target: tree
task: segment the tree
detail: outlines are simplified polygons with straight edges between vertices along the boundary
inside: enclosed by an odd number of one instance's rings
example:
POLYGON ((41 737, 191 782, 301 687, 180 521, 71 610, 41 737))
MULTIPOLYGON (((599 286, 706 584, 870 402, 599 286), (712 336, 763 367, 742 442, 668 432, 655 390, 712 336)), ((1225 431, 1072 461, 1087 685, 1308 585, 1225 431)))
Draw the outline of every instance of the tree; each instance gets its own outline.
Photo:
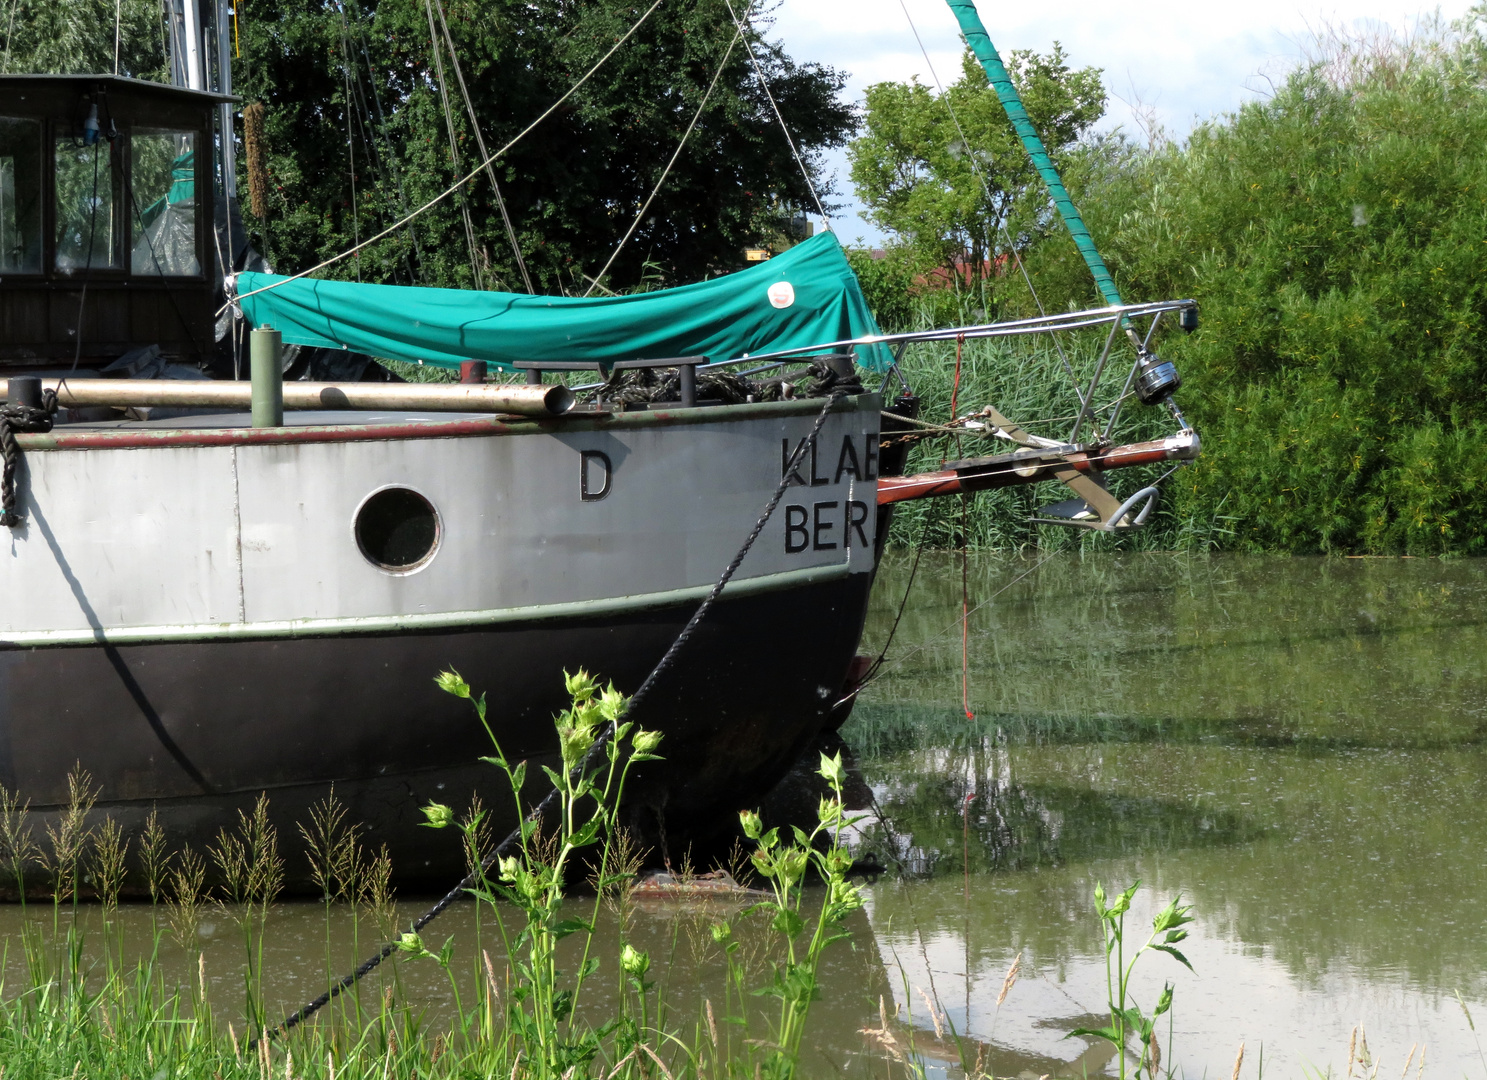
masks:
POLYGON ((147 79, 166 79, 164 10, 159 0, 67 0, 0 0, 0 74, 37 73, 84 74, 115 72, 115 43, 118 47, 117 73, 147 79))
MULTIPOLYGON (((615 290, 696 279, 737 268, 743 248, 781 230, 797 208, 815 204, 741 43, 724 0, 662 5, 580 90, 494 165, 518 246, 538 291, 584 292, 633 223, 636 229, 603 284, 615 290), (636 219, 717 74, 717 84, 684 148, 639 224, 636 219)), ((240 17, 244 56, 238 67, 238 92, 267 106, 270 215, 256 238, 281 270, 307 267, 381 230, 480 164, 450 52, 436 59, 431 38, 444 38, 437 0, 347 0, 344 6, 309 0, 254 0, 240 17)), ((504 146, 568 90, 639 18, 647 6, 625 0, 443 0, 442 14, 487 148, 504 146)), ((484 174, 403 230, 329 273, 380 281, 522 289, 522 280, 490 182, 484 174)), ((855 113, 840 95, 846 76, 825 66, 794 62, 780 46, 753 33, 751 44, 819 193, 828 194, 818 155, 854 132, 855 113)))
MULTIPOLYGON (((1111 171, 1070 186, 1126 296, 1136 299, 1194 297, 1203 315, 1199 333, 1158 335, 1158 350, 1184 374, 1180 400, 1203 439, 1203 455, 1171 487, 1170 508, 1196 532, 1223 525, 1231 545, 1272 552, 1487 553, 1482 491, 1487 487, 1487 62, 1487 5, 1452 27, 1427 24, 1410 36, 1330 37, 1267 98, 1198 125, 1186 140, 1106 159, 1111 171)), ((1068 241, 1041 244, 1027 262, 1047 302, 1060 303, 1081 269, 1068 241)))
MULTIPOLYGON (((991 294, 989 277, 1010 248, 1025 249, 1058 223, 1047 194, 978 62, 966 49, 960 78, 940 96, 916 81, 878 83, 867 90, 864 134, 850 145, 851 178, 874 223, 898 236, 930 265, 941 267, 956 286, 971 285, 991 294)), ((1057 42, 1049 55, 1020 50, 1009 55, 1008 71, 1056 164, 1069 157, 1104 113, 1106 97, 1098 68, 1071 70, 1057 42)))

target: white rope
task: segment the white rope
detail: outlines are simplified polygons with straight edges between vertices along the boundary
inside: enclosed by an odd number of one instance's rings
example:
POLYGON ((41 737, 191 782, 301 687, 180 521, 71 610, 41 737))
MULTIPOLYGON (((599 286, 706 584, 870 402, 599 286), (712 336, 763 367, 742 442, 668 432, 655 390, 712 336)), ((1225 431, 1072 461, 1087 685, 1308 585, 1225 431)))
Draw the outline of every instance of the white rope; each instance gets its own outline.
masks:
POLYGON ((664 0, 654 0, 651 5, 632 26, 583 76, 546 110, 507 143, 487 158, 473 171, 458 180, 448 188, 391 226, 365 241, 308 269, 275 282, 236 296, 217 311, 218 316, 231 305, 251 296, 274 289, 333 265, 398 230, 457 191, 480 174, 486 166, 502 156, 539 125, 589 80, 639 29, 664 0))
POLYGON ((825 228, 831 232, 831 222, 824 209, 809 172, 801 155, 798 150, 752 48, 744 24, 733 9, 732 0, 725 0, 740 34, 743 38, 757 79, 772 107, 795 160, 799 167, 825 228))
POLYGON ((597 275, 589 279, 592 283, 582 296, 588 297, 600 283, 640 224, 681 153, 704 111, 720 77, 725 69, 734 47, 743 35, 741 28, 729 44, 722 61, 713 77, 701 102, 679 143, 657 182, 619 243, 597 275))
POLYGON ((448 27, 442 0, 435 0, 435 6, 468 116, 476 141, 480 157, 486 158, 485 169, 492 186, 497 206, 522 279, 528 294, 535 293, 506 204, 496 177, 473 105, 472 100, 465 83, 453 40, 448 27))

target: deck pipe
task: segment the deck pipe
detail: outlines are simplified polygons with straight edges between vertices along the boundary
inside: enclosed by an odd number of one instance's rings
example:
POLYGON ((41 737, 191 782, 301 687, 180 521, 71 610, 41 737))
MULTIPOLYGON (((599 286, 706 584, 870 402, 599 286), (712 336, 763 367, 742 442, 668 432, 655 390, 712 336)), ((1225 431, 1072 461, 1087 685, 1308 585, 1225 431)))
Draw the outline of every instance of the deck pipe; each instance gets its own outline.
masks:
MULTIPOLYGON (((435 383, 325 383, 283 380, 278 383, 282 408, 305 410, 370 410, 508 414, 542 418, 559 416, 570 411, 575 401, 572 391, 560 384, 534 385, 493 383, 477 384, 435 383)), ((42 386, 57 391, 59 404, 66 409, 89 406, 221 408, 225 411, 242 411, 252 408, 252 389, 248 383, 228 380, 136 380, 75 377, 67 380, 44 379, 42 386)))

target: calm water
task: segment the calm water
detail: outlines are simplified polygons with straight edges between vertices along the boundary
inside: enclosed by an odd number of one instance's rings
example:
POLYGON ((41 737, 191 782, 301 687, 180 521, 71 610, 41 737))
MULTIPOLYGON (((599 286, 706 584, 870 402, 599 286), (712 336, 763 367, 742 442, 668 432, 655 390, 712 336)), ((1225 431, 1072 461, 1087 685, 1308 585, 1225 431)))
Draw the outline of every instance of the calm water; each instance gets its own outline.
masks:
MULTIPOLYGON (((1146 925, 1157 903, 1181 891, 1199 918, 1184 949, 1196 973, 1158 955, 1136 976, 1137 999, 1148 1008, 1166 979, 1176 986, 1171 1057, 1186 1076, 1229 1076, 1240 1042, 1246 1043, 1245 1076, 1256 1077, 1263 1044, 1265 1070, 1288 1076, 1345 1067, 1351 1029, 1361 1022, 1382 1076, 1403 1068, 1412 1045, 1428 1044, 1426 1071, 1435 1076, 1487 1076, 1487 1066, 1455 992, 1478 1017, 1487 1017, 1487 758, 1487 563, 1139 556, 1030 562, 973 561, 970 602, 1001 594, 971 617, 967 677, 973 721, 961 709, 960 571, 955 557, 926 558, 890 653, 905 658, 869 690, 849 730, 890 827, 875 835, 919 876, 876 885, 868 912, 885 966, 937 997, 958 1027, 985 1042, 998 1073, 1073 1074, 1099 1062, 1065 1034, 1103 1006, 1104 958, 1091 908, 1092 887, 1146 883, 1129 921, 1146 925), (1020 949, 1024 973, 999 1012, 994 1004, 1008 966, 1020 949)), ((898 563, 885 575, 869 637, 884 640, 907 575, 898 563)))
MULTIPOLYGON (((1246 1045, 1243 1077, 1283 1076, 1345 1071, 1350 1032, 1361 1022, 1381 1078, 1398 1076, 1412 1047, 1426 1046, 1428 1076, 1487 1080, 1487 1064, 1455 994, 1487 1021, 1487 791, 1482 744, 1487 722, 1487 563, 1150 556, 974 561, 969 569, 970 625, 966 679, 973 720, 962 709, 961 572, 955 556, 925 556, 884 669, 845 730, 883 813, 858 842, 901 870, 872 885, 852 943, 831 955, 806 1064, 808 1076, 886 1074, 859 1029, 877 1022, 879 998, 914 1025, 934 1075, 958 1076, 950 1046, 935 1038, 924 998, 934 999, 1000 1076, 1095 1076, 1111 1065, 1110 1054, 1064 1034, 1095 1019, 1104 1002, 1104 963, 1090 891, 1145 882, 1128 922, 1134 937, 1159 903, 1181 891, 1198 918, 1184 947, 1195 973, 1160 955, 1143 962, 1133 986, 1148 1008, 1165 980, 1176 986, 1168 1060, 1186 1077, 1229 1077, 1240 1042, 1246 1045), (1020 953, 1023 973, 999 1011, 994 1004, 1010 962, 1020 953)), ((720 964, 707 927, 727 910, 644 903, 605 922, 651 953, 677 1025, 689 1030, 705 999, 720 1000, 720 964)), ((326 955, 338 971, 377 939, 376 923, 335 914, 328 933, 318 905, 289 904, 274 911, 265 961, 268 1000, 291 1008, 325 987, 326 955)), ((231 920, 217 912, 203 929, 208 984, 221 1009, 240 1004, 239 941, 231 920)), ((453 993, 434 964, 399 963, 397 1000, 434 1018, 448 1015, 453 993)), ((472 907, 456 908, 424 935, 433 947, 455 935, 460 978, 469 991, 478 954, 472 907)), ((907 559, 885 566, 867 641, 881 648, 906 587, 907 559)), ((150 913, 126 909, 126 934, 147 941, 150 913)), ((168 937, 164 950, 183 978, 196 978, 168 937)), ((380 1001, 392 972, 370 979, 364 994, 380 1001)), ((17 911, 0 912, 13 934, 17 911)))

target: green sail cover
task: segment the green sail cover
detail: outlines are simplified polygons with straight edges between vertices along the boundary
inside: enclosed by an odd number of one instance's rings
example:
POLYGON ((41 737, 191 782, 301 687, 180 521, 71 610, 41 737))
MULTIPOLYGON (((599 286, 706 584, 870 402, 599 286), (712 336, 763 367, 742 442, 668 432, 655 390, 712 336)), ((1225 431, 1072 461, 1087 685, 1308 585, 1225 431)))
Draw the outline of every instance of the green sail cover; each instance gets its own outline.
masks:
MULTIPOLYGON (((285 343, 349 349, 380 357, 452 367, 469 358, 500 366, 568 361, 613 361, 704 355, 717 362, 757 353, 819 345, 881 333, 835 235, 824 232, 765 262, 739 272, 687 286, 631 295, 579 298, 369 284, 301 278, 253 295, 244 295, 285 280, 282 276, 247 272, 237 275, 236 292, 249 323, 281 330, 285 343)), ((857 346, 858 363, 874 371, 886 371, 892 360, 888 348, 880 345, 857 346)))

